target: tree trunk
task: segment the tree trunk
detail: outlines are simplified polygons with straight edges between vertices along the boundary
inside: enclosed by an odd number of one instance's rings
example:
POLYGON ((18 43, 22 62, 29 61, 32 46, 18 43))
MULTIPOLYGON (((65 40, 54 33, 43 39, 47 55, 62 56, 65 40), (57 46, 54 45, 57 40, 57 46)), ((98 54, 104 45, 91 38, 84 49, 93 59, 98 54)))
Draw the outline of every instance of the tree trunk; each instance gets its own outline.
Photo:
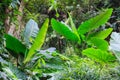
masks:
MULTIPOLYGON (((12 18, 7 15, 11 13, 9 12, 12 11, 7 8, 6 9, 5 14, 6 12, 6 16, 7 14, 4 24, 5 22, 5 29, 6 33, 10 34, 14 36, 15 36, 15 37, 20 39, 20 33, 24 26, 23 24, 22 17, 24 6, 24 0, 21 0, 18 10, 21 14, 22 15, 18 15, 17 18, 18 23, 18 27, 16 27, 16 25, 12 22, 10 22, 10 18, 12 18)), ((14 15, 13 16, 14 18, 14 15)))
POLYGON ((17 17, 18 23, 19 21, 18 25, 18 29, 15 29, 14 36, 17 36, 15 37, 20 38, 20 32, 23 30, 24 26, 22 19, 23 17, 23 12, 24 6, 24 2, 25 1, 21 0, 21 2, 18 10, 22 15, 18 15, 17 17))

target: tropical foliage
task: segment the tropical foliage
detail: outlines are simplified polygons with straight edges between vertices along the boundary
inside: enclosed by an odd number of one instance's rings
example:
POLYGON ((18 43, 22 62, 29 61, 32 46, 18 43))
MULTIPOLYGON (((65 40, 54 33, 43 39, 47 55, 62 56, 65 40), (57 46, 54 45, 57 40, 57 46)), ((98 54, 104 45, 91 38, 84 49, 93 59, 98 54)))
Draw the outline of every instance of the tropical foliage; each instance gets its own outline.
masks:
POLYGON ((100 0, 78 0, 80 1, 74 0, 72 1, 70 0, 16 0, 4 0, 0 2, 0 38, 1 36, 0 43, 0 80, 119 80, 120 78, 120 63, 119 65, 120 59, 120 47, 119 39, 120 41, 119 16, 119 5, 119 1, 109 0, 104 1, 100 0))

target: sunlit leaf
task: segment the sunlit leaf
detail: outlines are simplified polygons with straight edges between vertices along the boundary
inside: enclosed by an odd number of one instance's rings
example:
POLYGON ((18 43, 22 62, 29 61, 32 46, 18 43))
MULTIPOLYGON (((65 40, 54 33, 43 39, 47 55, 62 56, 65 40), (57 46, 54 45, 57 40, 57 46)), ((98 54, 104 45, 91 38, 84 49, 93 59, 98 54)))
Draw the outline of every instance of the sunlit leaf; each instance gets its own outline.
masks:
POLYGON ((85 55, 90 58, 96 61, 104 63, 112 61, 116 60, 115 59, 115 58, 111 53, 104 51, 103 51, 99 49, 90 48, 83 50, 83 53, 82 51, 83 55, 85 55))
POLYGON ((106 51, 108 50, 108 46, 109 46, 108 42, 102 39, 101 39, 94 37, 92 38, 91 38, 89 42, 93 44, 93 45, 99 49, 106 51))
POLYGON ((111 28, 109 28, 102 31, 98 32, 96 32, 94 33, 89 35, 89 39, 92 37, 96 37, 100 39, 104 39, 108 37, 112 31, 114 29, 111 28))
POLYGON ((97 16, 92 18, 91 19, 84 22, 79 26, 78 31, 79 34, 85 34, 85 33, 90 31, 94 29, 99 27, 100 26, 104 24, 109 20, 112 13, 113 9, 107 9, 107 10, 103 12, 97 16))
POLYGON ((24 63, 25 63, 29 62, 34 55, 37 49, 38 51, 42 46, 44 42, 47 31, 49 22, 49 19, 46 19, 46 20, 38 33, 37 37, 35 38, 34 42, 29 51, 24 61, 24 63))

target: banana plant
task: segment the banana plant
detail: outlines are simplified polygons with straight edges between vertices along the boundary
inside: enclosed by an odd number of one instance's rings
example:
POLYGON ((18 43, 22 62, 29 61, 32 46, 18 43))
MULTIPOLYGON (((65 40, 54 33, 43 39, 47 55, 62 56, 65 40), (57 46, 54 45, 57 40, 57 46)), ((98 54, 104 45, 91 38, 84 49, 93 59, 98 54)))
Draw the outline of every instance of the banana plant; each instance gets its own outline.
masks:
POLYGON ((47 31, 49 22, 49 18, 48 20, 47 18, 39 32, 38 33, 35 39, 33 44, 29 50, 29 51, 25 58, 24 62, 25 64, 30 61, 32 57, 33 57, 37 50, 39 50, 42 46, 44 42, 47 31))
MULTIPOLYGON (((52 19, 51 24, 52 24, 52 28, 61 35, 68 39, 72 41, 80 41, 81 36, 86 36, 83 34, 85 34, 95 29, 100 27, 102 25, 106 23, 109 19, 112 13, 113 9, 106 9, 105 11, 98 15, 86 21, 81 24, 80 25, 77 30, 76 27, 73 22, 71 17, 69 14, 70 24, 71 22, 71 27, 70 27, 64 23, 62 22, 60 22, 54 19, 52 19)), ((98 33, 97 34, 97 35, 95 35, 96 33, 93 35, 92 36, 92 37, 96 37, 98 35, 100 36, 104 36, 101 34, 107 33, 104 35, 105 38, 111 33, 112 29, 110 28, 102 32, 98 33)))
MULTIPOLYGON (((58 33, 66 38, 65 38, 69 40, 74 41, 74 42, 79 42, 80 44, 79 45, 82 45, 82 47, 84 47, 82 44, 86 45, 87 42, 87 48, 94 48, 95 50, 92 49, 94 51, 96 50, 96 53, 98 53, 98 50, 95 49, 100 49, 101 51, 99 51, 99 55, 102 55, 102 53, 104 54, 104 52, 102 52, 102 51, 107 51, 108 50, 108 46, 109 46, 108 42, 106 41, 104 39, 108 37, 108 35, 112 32, 113 29, 112 28, 108 28, 109 29, 103 30, 103 31, 95 32, 93 30, 94 30, 100 27, 101 25, 105 24, 110 19, 113 9, 106 9, 106 10, 104 10, 103 12, 96 16, 80 24, 80 26, 78 27, 78 29, 76 29, 76 27, 73 22, 73 24, 72 17, 69 15, 69 19, 71 24, 71 27, 68 26, 69 26, 62 22, 60 22, 54 19, 52 19, 51 24, 52 24, 52 28, 58 33), (101 54, 100 53, 101 52, 101 54)), ((88 52, 88 49, 86 49, 87 51, 84 50, 82 53, 86 52, 87 53, 88 52)), ((93 55, 90 56, 88 56, 92 58, 93 57, 93 55), (92 56, 92 57, 91 56, 92 56)), ((89 53, 84 55, 89 55, 89 53)), ((107 56, 109 56, 108 54, 107 56)), ((97 55, 96 58, 97 58, 97 55)), ((85 48, 86 48, 86 47, 85 48)), ((83 48, 84 49, 84 48, 83 48)))
POLYGON ((12 53, 14 52, 16 54, 12 54, 12 56, 17 55, 24 55, 24 59, 23 61, 23 57, 19 56, 19 58, 17 57, 16 56, 18 63, 17 67, 14 63, 12 64, 11 62, 10 67, 8 63, 5 63, 1 65, 5 67, 1 69, 8 75, 9 79, 13 79, 18 80, 20 79, 25 80, 30 78, 31 79, 40 80, 38 79, 42 80, 43 78, 47 79, 51 77, 52 77, 57 76, 56 72, 59 72, 59 75, 66 67, 66 62, 70 61, 70 59, 56 52, 55 53, 55 48, 50 48, 46 50, 40 50, 44 42, 45 37, 47 32, 49 22, 49 18, 48 20, 47 18, 40 30, 38 28, 37 23, 33 20, 29 20, 28 23, 27 22, 23 35, 24 33, 24 42, 22 43, 21 41, 14 37, 8 34, 5 34, 4 36, 6 45, 5 45, 7 49, 11 50, 13 52, 9 52, 12 53), (31 44, 31 37, 33 41, 31 44), (50 77, 48 77, 49 75, 50 77))
POLYGON ((13 56, 24 55, 25 58, 23 62, 26 64, 26 63, 30 61, 38 49, 39 50, 41 48, 44 42, 45 37, 47 32, 49 22, 49 18, 48 20, 47 18, 40 30, 38 28, 37 25, 37 23, 32 20, 29 21, 26 26, 27 29, 28 31, 25 30, 24 35, 25 33, 24 37, 25 36, 24 38, 26 45, 25 45, 20 41, 16 38, 8 34, 6 34, 4 35, 5 41, 5 47, 10 50, 14 52, 14 54, 12 54, 13 56), (35 39, 34 42, 29 49, 27 46, 29 45, 29 41, 31 37, 33 37, 34 35, 35 39), (28 28, 31 28, 35 30, 33 31, 34 30, 29 30, 28 28), (38 34, 37 33, 38 30, 39 30, 38 34), (36 34, 38 36, 35 37, 36 34), (29 36, 26 36, 27 35, 29 36))

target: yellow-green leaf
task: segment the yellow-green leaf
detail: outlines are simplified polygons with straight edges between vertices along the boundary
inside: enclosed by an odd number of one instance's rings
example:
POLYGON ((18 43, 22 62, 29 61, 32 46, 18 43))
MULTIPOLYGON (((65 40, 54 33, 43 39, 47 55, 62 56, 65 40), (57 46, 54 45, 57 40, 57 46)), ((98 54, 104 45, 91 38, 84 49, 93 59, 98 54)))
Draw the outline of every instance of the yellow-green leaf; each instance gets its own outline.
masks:
POLYGON ((100 39, 104 39, 108 37, 113 30, 112 28, 108 28, 108 29, 98 32, 90 34, 88 37, 89 40, 91 37, 96 37, 100 39))
POLYGON ((85 33, 90 31, 96 28, 97 28, 102 25, 106 23, 109 19, 112 13, 113 9, 108 9, 106 10, 97 16, 90 19, 84 22, 79 26, 78 31, 79 34, 85 34, 85 33))
POLYGON ((34 55, 37 49, 38 51, 42 46, 44 42, 47 31, 49 22, 49 18, 48 20, 47 18, 39 32, 38 33, 37 37, 36 37, 34 42, 29 51, 28 54, 27 54, 25 59, 24 62, 25 63, 29 62, 34 55))
POLYGON ((100 50, 100 49, 99 49, 90 48, 86 49, 82 51, 83 55, 85 55, 90 58, 98 62, 105 63, 112 61, 116 60, 115 59, 115 56, 110 53, 109 52, 100 50))

